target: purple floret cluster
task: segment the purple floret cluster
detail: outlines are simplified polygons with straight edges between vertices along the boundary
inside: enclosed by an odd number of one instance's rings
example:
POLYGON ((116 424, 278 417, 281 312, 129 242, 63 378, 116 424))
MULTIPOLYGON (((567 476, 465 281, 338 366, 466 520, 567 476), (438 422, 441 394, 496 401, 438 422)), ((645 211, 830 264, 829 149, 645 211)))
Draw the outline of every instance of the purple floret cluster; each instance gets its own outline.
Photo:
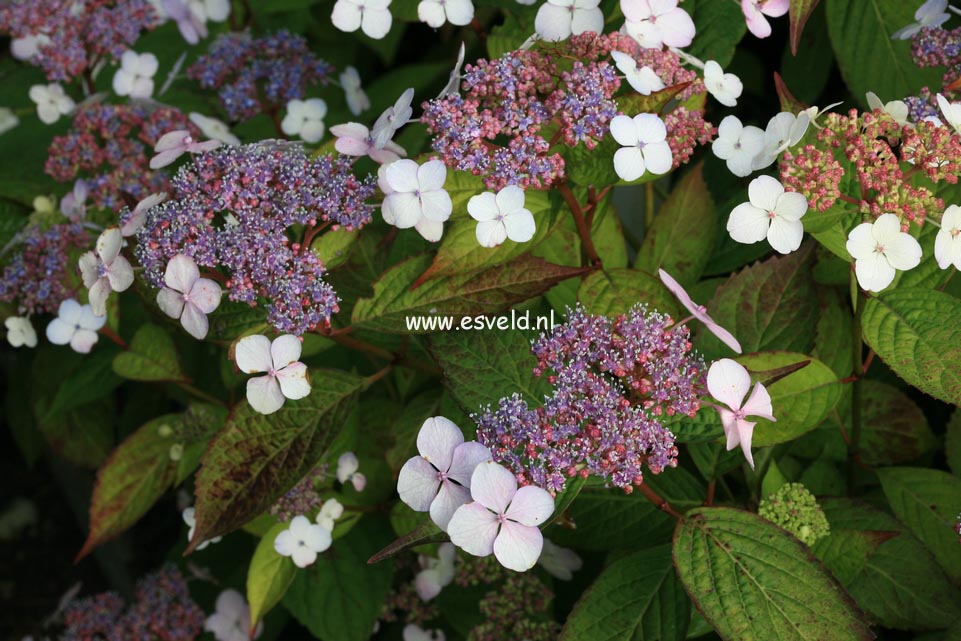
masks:
POLYGON ((230 119, 236 121, 247 120, 261 113, 275 115, 291 100, 304 98, 309 87, 327 84, 333 67, 312 53, 304 37, 282 30, 260 38, 254 38, 248 33, 232 33, 219 36, 211 46, 207 54, 199 58, 187 71, 187 76, 199 82, 204 89, 217 89, 223 107, 230 119))
POLYGON ((628 492, 643 482, 642 466, 656 474, 677 464, 673 434, 664 426, 664 418, 676 415, 694 416, 699 409, 706 368, 703 360, 692 351, 687 326, 676 326, 671 318, 638 304, 627 313, 613 318, 589 314, 579 307, 569 313, 568 321, 533 342, 532 351, 539 361, 534 375, 546 375, 554 390, 541 407, 533 408, 518 394, 502 399, 497 407, 473 416, 478 425, 478 441, 490 448, 494 459, 512 469, 521 483, 538 485, 554 493, 562 491, 569 477, 595 475, 628 492))
POLYGON ((961 87, 958 83, 961 79, 961 28, 949 29, 939 26, 923 28, 912 37, 912 56, 916 64, 921 68, 932 67, 944 68, 941 89, 932 90, 924 86, 918 95, 905 98, 905 102, 909 108, 909 118, 914 122, 920 122, 929 117, 941 118, 941 114, 936 99, 936 94, 940 92, 950 101, 955 101, 961 98, 961 87))
POLYGON ((328 322, 331 315, 338 310, 338 296, 323 278, 325 270, 319 258, 307 248, 291 241, 288 233, 294 225, 304 226, 310 235, 324 225, 356 230, 371 221, 372 206, 365 202, 374 195, 375 184, 372 178, 359 179, 352 173, 349 159, 307 155, 298 145, 260 143, 236 147, 226 147, 193 157, 172 179, 170 199, 147 210, 145 226, 138 232, 136 255, 145 269, 144 275, 153 286, 162 287, 167 262, 178 253, 192 257, 201 268, 224 268, 229 275, 225 283, 230 299, 256 305, 261 298, 266 299, 267 321, 280 332, 300 335, 328 322))
POLYGON ((69 282, 69 274, 76 270, 76 261, 80 248, 88 247, 91 241, 89 233, 78 223, 52 225, 48 229, 35 224, 27 228, 20 235, 18 248, 4 268, 0 277, 0 302, 16 302, 18 314, 27 315, 56 311, 62 301, 75 295, 69 282))

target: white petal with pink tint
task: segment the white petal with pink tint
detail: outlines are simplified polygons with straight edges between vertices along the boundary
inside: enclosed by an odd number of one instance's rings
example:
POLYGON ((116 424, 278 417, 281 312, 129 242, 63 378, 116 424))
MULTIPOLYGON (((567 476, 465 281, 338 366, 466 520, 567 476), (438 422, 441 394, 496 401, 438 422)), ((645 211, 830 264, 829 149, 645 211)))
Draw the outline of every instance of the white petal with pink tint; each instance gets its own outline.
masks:
POLYGON ((274 377, 266 376, 260 376, 248 380, 246 390, 246 397, 252 408, 258 412, 265 415, 274 413, 283 406, 285 399, 278 382, 274 377))
POLYGON ((450 520, 456 510, 461 506, 471 501, 471 495, 468 489, 448 481, 441 482, 440 489, 431 504, 429 510, 431 518, 435 524, 443 530, 447 529, 450 520))
POLYGON ((271 344, 270 351, 273 367, 278 370, 287 366, 299 360, 302 350, 302 345, 300 340, 294 335, 287 334, 276 338, 271 344))
POLYGON ((471 494, 475 500, 487 508, 500 514, 504 514, 517 490, 517 484, 513 474, 502 466, 492 461, 487 461, 478 465, 474 470, 471 481, 471 494))
POLYGON ((307 379, 307 367, 304 363, 298 362, 293 362, 278 371, 276 376, 283 394, 287 399, 296 400, 304 398, 309 395, 311 388, 309 381, 307 379))
POLYGON ((505 514, 508 518, 525 526, 535 527, 547 521, 554 510, 554 498, 545 490, 536 486, 525 486, 517 490, 505 514))
POLYGON ((451 466, 455 448, 464 442, 463 434, 457 425, 443 416, 429 417, 422 426, 418 434, 416 443, 418 451, 424 458, 438 469, 446 472, 451 466))
POLYGON ((750 388, 751 382, 749 373, 742 365, 730 359, 720 359, 711 365, 708 373, 707 384, 710 394, 716 399, 724 403, 734 410, 740 409, 742 401, 750 388))
POLYGON ((458 547, 475 556, 487 556, 493 553, 495 541, 498 535, 499 523, 495 515, 478 502, 473 502, 462 506, 455 512, 448 525, 447 532, 452 542, 458 547))
POLYGON ((270 350, 271 342, 265 335, 251 335, 243 338, 236 343, 234 353, 235 363, 240 371, 246 373, 266 372, 272 367, 272 363, 270 350))
POLYGON ((437 469, 421 456, 416 456, 408 460, 401 469, 398 477, 397 488, 401 500, 415 511, 424 512, 429 510, 432 502, 437 495, 440 484, 437 469))
POLYGON ((491 460, 490 450, 485 446, 479 443, 472 441, 460 444, 455 448, 450 466, 447 472, 447 476, 466 487, 470 487, 473 472, 480 463, 491 460))
POLYGON ((525 526, 508 520, 502 526, 494 542, 493 551, 497 559, 504 567, 519 572, 527 571, 536 564, 543 547, 543 536, 538 528, 525 526))

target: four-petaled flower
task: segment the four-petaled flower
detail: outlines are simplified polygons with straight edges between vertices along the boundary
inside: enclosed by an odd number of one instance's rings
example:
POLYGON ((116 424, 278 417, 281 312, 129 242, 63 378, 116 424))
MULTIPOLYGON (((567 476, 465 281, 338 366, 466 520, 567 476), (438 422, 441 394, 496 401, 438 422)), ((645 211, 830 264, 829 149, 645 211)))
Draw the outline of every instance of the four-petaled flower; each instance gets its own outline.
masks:
POLYGON ((23 346, 31 348, 36 347, 37 343, 37 335, 28 317, 9 316, 5 319, 4 324, 7 330, 7 339, 10 345, 15 348, 23 346))
POLYGON ((573 578, 573 573, 583 567, 583 561, 573 550, 559 546, 546 538, 543 541, 543 549, 537 563, 552 576, 560 580, 568 581, 573 578))
MULTIPOLYGON (((961 103, 954 103, 947 100, 940 92, 936 97, 939 107, 947 122, 957 133, 961 133, 961 103)), ((937 118, 932 118, 940 124, 942 124, 937 118)))
POLYGON ((46 328, 46 336, 51 343, 58 345, 69 345, 75 351, 79 353, 89 353, 93 346, 98 340, 98 332, 106 322, 106 316, 98 316, 94 314, 90 305, 80 305, 75 299, 65 299, 60 305, 58 311, 58 317, 51 321, 46 328))
POLYGON ((381 147, 377 147, 373 142, 370 132, 365 125, 353 122, 332 126, 329 131, 336 137, 335 148, 341 154, 358 157, 368 156, 377 163, 386 164, 398 160, 406 155, 406 151, 398 144, 389 140, 381 147))
MULTIPOLYGON (((187 538, 188 542, 192 540, 196 529, 195 507, 186 507, 182 513, 182 518, 184 522, 188 527, 188 531, 187 538)), ((222 539, 221 535, 202 542, 196 546, 195 550, 198 551, 202 550, 212 544, 219 543, 222 539)))
POLYGON ((868 222, 857 225, 850 233, 846 245, 847 251, 855 260, 855 271, 859 286, 868 291, 875 292, 883 290, 894 280, 897 270, 911 270, 921 262, 922 250, 918 241, 908 234, 901 231, 901 221, 895 214, 887 213, 878 217, 873 223, 868 222))
POLYGON ((344 507, 337 499, 332 498, 325 501, 318 513, 316 520, 317 524, 332 533, 335 526, 335 522, 343 515, 344 507))
POLYGON ((169 165, 184 153, 196 154, 206 152, 218 147, 222 144, 219 140, 195 141, 188 130, 176 130, 164 134, 155 145, 154 150, 158 154, 151 158, 149 165, 151 169, 157 169, 169 165))
POLYGON ((215 612, 206 618, 204 625, 205 630, 211 632, 218 641, 248 641, 259 638, 262 632, 263 626, 259 621, 251 637, 250 633, 251 617, 249 605, 240 593, 232 589, 223 590, 218 596, 215 605, 215 612))
POLYGON ((352 66, 347 66, 338 78, 345 95, 345 99, 349 109, 354 116, 358 115, 371 107, 369 98, 362 88, 361 79, 359 73, 356 68, 352 66))
POLYGON ((134 279, 132 267, 126 258, 120 254, 123 243, 123 238, 119 227, 110 227, 101 234, 96 243, 96 252, 88 251, 79 258, 79 267, 84 285, 89 291, 89 302, 95 316, 104 316, 106 312, 105 303, 111 291, 121 292, 130 287, 134 279))
POLYGON ((73 99, 67 95, 59 84, 50 84, 46 85, 34 85, 30 87, 28 94, 30 98, 37 106, 38 117, 44 124, 53 124, 63 115, 68 115, 73 111, 76 105, 73 99))
POLYGON ((167 200, 167 192, 160 192, 147 196, 136 204, 129 217, 120 227, 122 236, 128 237, 135 235, 143 226, 146 220, 146 212, 151 208, 167 200))
POLYGON ((247 399, 253 409, 263 414, 270 414, 280 409, 285 404, 285 399, 298 400, 310 395, 311 387, 307 377, 307 369, 305 364, 298 361, 302 348, 301 341, 296 336, 288 334, 277 337, 272 343, 265 335, 253 335, 244 337, 237 342, 234 349, 235 362, 240 371, 248 374, 266 372, 265 376, 254 377, 248 380, 246 390, 247 399))
POLYGON ((961 208, 957 205, 949 205, 943 214, 940 223, 941 227, 935 239, 934 253, 938 264, 941 269, 946 269, 953 264, 956 269, 961 270, 961 208))
POLYGON ((759 38, 765 38, 771 35, 771 26, 765 17, 780 17, 787 13, 790 5, 790 0, 741 0, 741 9, 746 21, 747 26, 751 33, 759 38))
POLYGON ((474 16, 474 7, 471 0, 421 0, 417 6, 418 19, 433 28, 437 29, 447 22, 457 26, 463 26, 469 24, 474 16))
POLYGON ((60 203, 60 209, 62 214, 67 218, 73 222, 79 222, 84 220, 86 216, 86 200, 89 194, 89 190, 85 181, 81 179, 77 179, 74 184, 73 189, 67 194, 63 198, 60 203))
POLYGON ((318 554, 327 550, 332 542, 331 532, 320 525, 312 523, 306 516, 298 515, 291 520, 288 529, 279 532, 274 541, 274 549, 278 554, 291 558, 296 566, 300 568, 306 568, 315 562, 318 554))
POLYGON ((620 5, 626 21, 623 30, 643 47, 659 49, 664 45, 671 47, 682 48, 691 44, 696 30, 690 15, 678 6, 678 0, 621 0, 620 5))
POLYGON ((721 104, 730 107, 734 107, 743 90, 743 85, 741 81, 735 74, 725 73, 717 61, 709 60, 704 65, 704 84, 710 94, 721 104))
POLYGON ((534 566, 542 552, 543 538, 538 526, 545 522, 554 511, 554 499, 545 489, 531 485, 518 488, 514 474, 491 460, 478 465, 473 473, 470 484, 473 501, 458 508, 450 520, 447 530, 452 542, 474 556, 487 556, 493 553, 502 566, 521 573, 534 566))
POLYGON ((412 103, 414 96, 414 88, 407 88, 398 98, 393 105, 387 108, 376 120, 370 131, 371 140, 376 147, 383 148, 390 142, 397 131, 409 121, 412 115, 412 103))
POLYGON ((637 61, 627 53, 615 50, 610 52, 618 69, 624 74, 627 81, 634 90, 643 95, 649 95, 665 88, 664 83, 652 68, 648 66, 637 67, 637 61))
POLYGON ((132 50, 128 50, 121 56, 121 67, 115 72, 112 83, 114 91, 118 96, 128 96, 132 98, 148 98, 152 96, 154 89, 154 82, 153 78, 156 74, 159 66, 156 56, 151 53, 138 54, 132 50))
POLYGON ((704 324, 706 328, 726 345, 739 354, 743 351, 741 346, 734 336, 727 330, 719 325, 708 315, 705 307, 695 303, 683 287, 663 269, 659 269, 659 277, 666 287, 673 293, 692 316, 704 324))
POLYGON ((905 40, 909 39, 924 28, 936 27, 941 25, 948 20, 950 16, 946 11, 948 4, 948 0, 926 0, 916 11, 914 15, 915 21, 906 26, 899 29, 892 34, 892 39, 901 40, 905 40))
POLYGON ((338 29, 345 32, 352 32, 360 29, 369 37, 375 39, 382 39, 389 32, 392 22, 392 16, 389 9, 391 0, 337 0, 332 11, 331 18, 333 25, 338 29))
POLYGON ((770 119, 764 133, 764 145, 762 150, 753 160, 752 169, 759 170, 767 167, 776 161, 779 154, 798 143, 803 137, 810 123, 810 116, 805 110, 796 115, 789 112, 781 112, 770 119))
POLYGON ((536 35, 545 41, 562 41, 573 35, 589 32, 601 33, 603 29, 603 14, 598 5, 601 0, 547 0, 536 13, 534 26, 536 35))
POLYGON ((708 371, 707 386, 711 396, 728 407, 717 407, 727 439, 727 450, 731 450, 739 444, 745 457, 753 470, 754 466, 751 443, 756 422, 748 421, 746 417, 753 416, 763 418, 775 422, 770 395, 760 382, 756 383, 746 402, 744 399, 751 387, 750 375, 745 367, 730 359, 720 359, 712 364, 708 371))
POLYGON ((194 260, 187 256, 178 254, 168 262, 165 272, 165 287, 158 292, 157 303, 161 310, 171 318, 180 320, 183 327, 192 336, 200 340, 206 337, 209 328, 207 316, 219 306, 222 292, 220 287, 215 281, 200 277, 199 270, 194 260))
POLYGON ((352 452, 346 452, 338 458, 336 474, 337 481, 342 484, 351 483, 355 490, 359 492, 363 490, 366 485, 366 478, 363 473, 358 472, 359 466, 359 461, 356 455, 352 452))
POLYGON ((200 130, 208 139, 217 140, 227 145, 233 146, 237 146, 241 144, 240 139, 230 131, 229 126, 221 120, 192 111, 189 115, 189 120, 200 129, 200 130))
POLYGON ((633 117, 618 115, 611 120, 610 129, 613 138, 623 147, 614 154, 614 166, 616 174, 624 181, 630 182, 638 179, 647 172, 654 174, 664 174, 671 170, 673 159, 670 147, 666 140, 667 131, 664 122, 656 114, 642 113, 633 117))
POLYGON ((402 501, 416 511, 429 511, 431 518, 440 528, 445 530, 455 510, 472 499, 470 490, 472 475, 478 465, 491 459, 491 454, 486 447, 476 442, 465 442, 460 428, 450 420, 440 416, 426 419, 419 432, 416 443, 419 455, 409 459, 401 469, 398 479, 398 493, 402 501))
POLYGON ((325 129, 323 120, 327 113, 327 104, 320 98, 311 98, 306 100, 299 100, 295 99, 288 102, 287 107, 287 113, 281 124, 282 131, 289 136, 297 136, 309 143, 315 143, 322 139, 325 129))
POLYGON ((515 242, 527 242, 533 237, 535 230, 535 223, 532 213, 525 207, 525 195, 523 190, 515 184, 504 188, 496 194, 488 191, 471 197, 467 205, 468 214, 477 221, 476 236, 480 246, 491 248, 499 245, 509 238, 515 242))
POLYGON ((763 175, 751 181, 748 191, 750 202, 738 205, 731 213, 726 227, 732 239, 740 243, 751 244, 766 239, 778 253, 786 254, 798 249, 802 240, 804 231, 803 225, 800 221, 808 209, 807 201, 802 194, 795 192, 785 192, 783 185, 776 179, 770 176, 763 175))
POLYGON ((884 103, 874 92, 868 91, 866 94, 866 101, 871 110, 879 109, 891 116, 899 125, 903 126, 908 125, 909 108, 906 103, 900 100, 895 100, 884 103))
POLYGON ((383 166, 378 174, 378 183, 385 195, 382 205, 382 214, 386 222, 401 229, 413 227, 427 240, 436 241, 440 239, 443 229, 443 222, 450 217, 453 207, 449 193, 443 188, 446 180, 446 167, 441 160, 430 160, 419 166, 414 160, 404 159, 383 166))
POLYGON ((718 134, 712 144, 712 152, 719 158, 726 161, 728 170, 737 177, 746 177, 751 173, 754 159, 764 149, 764 131, 752 125, 744 126, 736 116, 728 115, 721 122, 718 127, 718 134))
POLYGON ((426 602, 431 600, 435 597, 448 585, 453 581, 455 570, 456 549, 452 543, 442 543, 438 548, 438 558, 434 558, 423 555, 419 555, 419 563, 422 568, 415 577, 415 588, 419 597, 426 602))
POLYGON ((403 641, 446 641, 445 633, 441 629, 425 630, 413 623, 409 623, 404 628, 402 632, 402 637, 403 641))

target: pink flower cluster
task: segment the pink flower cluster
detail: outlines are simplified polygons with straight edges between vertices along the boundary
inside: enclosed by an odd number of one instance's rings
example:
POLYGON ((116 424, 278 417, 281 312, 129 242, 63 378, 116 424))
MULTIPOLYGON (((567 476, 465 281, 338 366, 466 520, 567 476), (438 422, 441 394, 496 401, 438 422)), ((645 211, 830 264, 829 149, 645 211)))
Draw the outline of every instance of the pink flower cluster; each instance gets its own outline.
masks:
POLYGON ((77 259, 82 248, 87 248, 92 240, 80 224, 54 224, 47 229, 37 225, 26 228, 21 234, 19 243, 20 251, 14 254, 0 275, 0 302, 16 302, 18 313, 27 315, 46 312, 55 313, 62 301, 72 297, 79 282, 70 283, 69 275, 76 275, 77 259))

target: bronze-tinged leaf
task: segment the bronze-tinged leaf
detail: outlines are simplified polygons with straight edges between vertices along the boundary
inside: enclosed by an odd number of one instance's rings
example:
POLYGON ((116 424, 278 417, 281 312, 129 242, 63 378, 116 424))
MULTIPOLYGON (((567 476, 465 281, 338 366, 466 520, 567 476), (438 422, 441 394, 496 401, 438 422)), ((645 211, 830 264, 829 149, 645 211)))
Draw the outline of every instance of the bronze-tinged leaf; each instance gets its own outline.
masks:
POLYGON ((819 0, 790 0, 789 10, 790 32, 790 43, 792 54, 797 55, 799 43, 805 26, 811 14, 819 3, 819 0))

